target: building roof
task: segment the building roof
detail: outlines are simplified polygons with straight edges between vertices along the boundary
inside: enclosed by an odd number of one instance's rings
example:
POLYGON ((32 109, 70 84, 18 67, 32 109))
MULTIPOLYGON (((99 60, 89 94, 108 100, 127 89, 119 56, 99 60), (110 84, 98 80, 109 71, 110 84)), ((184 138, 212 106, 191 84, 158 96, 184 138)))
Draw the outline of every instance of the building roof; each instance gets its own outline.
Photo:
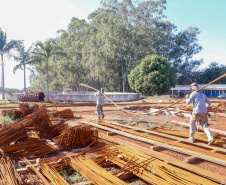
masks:
MULTIPOLYGON (((203 88, 205 90, 226 90, 226 84, 213 84, 209 85, 203 88)), ((170 89, 172 90, 190 90, 190 85, 177 85, 173 88, 170 89)), ((206 85, 207 84, 199 84, 199 86, 200 88, 206 85)))

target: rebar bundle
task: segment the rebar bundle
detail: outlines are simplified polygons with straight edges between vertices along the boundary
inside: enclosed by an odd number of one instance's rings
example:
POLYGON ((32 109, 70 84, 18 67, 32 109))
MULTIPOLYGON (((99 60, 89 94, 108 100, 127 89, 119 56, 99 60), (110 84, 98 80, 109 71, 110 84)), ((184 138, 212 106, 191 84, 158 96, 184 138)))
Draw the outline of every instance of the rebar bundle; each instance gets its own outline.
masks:
POLYGON ((55 185, 69 185, 64 179, 57 171, 54 167, 52 167, 45 163, 41 163, 40 166, 42 172, 51 182, 52 183, 55 185))
POLYGON ((24 92, 21 97, 21 101, 26 102, 37 102, 44 101, 45 96, 43 92, 35 91, 37 92, 24 92))
POLYGON ((13 123, 8 125, 4 125, 4 126, 0 131, 0 147, 4 145, 10 144, 10 143, 18 140, 22 138, 27 134, 27 130, 32 130, 36 131, 40 138, 43 139, 49 139, 49 134, 51 131, 52 124, 50 120, 49 121, 49 116, 45 107, 39 107, 39 108, 32 113, 32 114, 17 121, 13 123))
POLYGON ((13 119, 16 119, 24 117, 23 116, 23 112, 20 110, 15 109, 11 109, 9 110, 2 110, 2 115, 6 117, 7 116, 8 116, 13 119))
POLYGON ((100 148, 96 153, 98 157, 92 160, 103 163, 103 161, 109 161, 121 167, 121 169, 113 174, 117 176, 126 173, 132 173, 135 175, 152 184, 160 185, 169 184, 195 184, 193 185, 200 184, 204 184, 217 185, 218 183, 214 181, 204 178, 198 175, 166 163, 158 159, 158 158, 147 155, 141 151, 137 150, 132 147, 121 145, 114 145, 116 146, 106 147, 100 148), (116 153, 115 150, 119 150, 116 153), (102 156, 102 161, 100 160, 102 156))
POLYGON ((20 104, 19 105, 19 109, 18 109, 2 110, 3 117, 4 116, 8 116, 12 118, 12 119, 16 119, 24 117, 31 114, 34 110, 38 109, 39 106, 36 104, 35 104, 32 106, 30 108, 28 103, 22 103, 20 104))
POLYGON ((63 130, 61 134, 58 137, 57 136, 55 141, 56 145, 61 146, 61 147, 66 149, 71 148, 75 148, 79 146, 84 146, 87 144, 89 144, 94 141, 97 140, 98 134, 98 130, 93 128, 92 126, 86 125, 78 125, 80 126, 76 126, 63 130))
MULTIPOLYGON (((146 155, 147 155, 147 158, 153 157, 160 160, 179 168, 179 169, 183 169, 187 172, 191 172, 197 175, 198 176, 205 177, 203 178, 211 180, 214 182, 222 183, 220 182, 224 181, 225 177, 200 168, 194 165, 192 165, 177 159, 161 153, 159 152, 153 151, 149 149, 138 145, 127 141, 123 141, 123 142, 119 139, 114 139, 114 138, 102 135, 102 137, 103 139, 113 143, 118 144, 121 146, 126 146, 135 148, 146 155)), ((106 151, 110 151, 109 150, 107 146, 107 150, 103 149, 99 149, 98 153, 97 150, 95 151, 97 155, 100 154, 95 160, 96 161, 98 161, 98 164, 105 162, 108 157, 103 158, 103 156, 104 156, 108 156, 116 153, 116 156, 121 156, 122 151, 118 150, 117 152, 114 150, 118 149, 112 145, 110 150, 112 151, 112 154, 106 151), (104 155, 104 151, 106 154, 104 155), (101 157, 102 155, 102 159, 101 157)), ((88 152, 90 151, 85 151, 88 152)))
MULTIPOLYGON (((175 142, 174 140, 157 136, 153 134, 151 136, 144 133, 142 133, 128 129, 120 127, 122 126, 118 126, 102 121, 101 120, 101 125, 105 125, 112 128, 120 130, 119 132, 124 131, 126 135, 128 135, 132 134, 132 137, 136 136, 141 137, 142 137, 142 141, 146 141, 146 142, 160 146, 163 146, 168 148, 173 149, 176 151, 181 151, 181 149, 183 149, 183 153, 186 154, 192 155, 206 160, 212 162, 222 165, 226 166, 225 155, 220 153, 214 152, 209 152, 209 150, 198 146, 192 145, 188 145, 183 143, 175 142)), ((99 127, 101 126, 96 126, 99 127)))
POLYGON ((60 121, 59 123, 52 125, 50 129, 52 131, 48 133, 47 138, 53 138, 61 134, 61 132, 67 128, 68 126, 69 125, 65 122, 68 120, 62 120, 64 121, 60 121))
POLYGON ((52 113, 53 118, 54 117, 67 118, 73 118, 74 116, 74 114, 72 110, 70 109, 66 109, 61 111, 56 111, 52 113))
POLYGON ((124 185, 128 183, 126 183, 120 179, 114 176, 109 172, 107 171, 92 160, 88 158, 86 158, 82 156, 77 156, 79 157, 71 158, 70 156, 70 165, 77 171, 92 183, 98 185, 124 185))
POLYGON ((22 184, 22 180, 19 175, 16 171, 15 166, 11 160, 8 156, 3 156, 0 160, 0 185, 20 185, 22 184))
POLYGON ((45 156, 45 155, 54 151, 58 150, 58 147, 50 145, 41 140, 36 133, 31 133, 25 138, 14 144, 2 146, 1 148, 3 151, 3 153, 8 155, 13 158, 30 157, 35 157, 33 156, 40 157, 45 156))
MULTIPOLYGON (((44 185, 51 185, 51 183, 45 178, 41 172, 39 172, 39 170, 28 161, 27 158, 23 157, 25 158, 22 158, 22 159, 26 164, 30 166, 32 170, 36 173, 36 176, 37 174, 39 178, 40 178, 44 185)), ((41 184, 40 182, 39 184, 41 184)))

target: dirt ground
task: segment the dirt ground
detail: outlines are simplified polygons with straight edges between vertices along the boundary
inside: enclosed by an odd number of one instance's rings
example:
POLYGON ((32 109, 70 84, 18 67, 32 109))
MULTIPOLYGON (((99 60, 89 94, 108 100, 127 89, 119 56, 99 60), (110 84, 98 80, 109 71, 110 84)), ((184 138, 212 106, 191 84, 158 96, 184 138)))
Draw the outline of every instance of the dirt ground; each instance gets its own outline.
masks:
MULTIPOLYGON (((186 123, 189 123, 189 117, 183 117, 163 115, 157 115, 143 114, 137 110, 133 112, 128 113, 121 110, 116 106, 109 102, 104 104, 104 110, 105 114, 104 121, 109 122, 113 122, 127 124, 130 126, 135 126, 140 127, 145 129, 150 128, 162 126, 171 129, 178 129, 178 131, 183 131, 189 134, 189 129, 172 123, 173 120, 186 123)), ((46 104, 46 105, 50 111, 55 110, 61 111, 67 108, 71 109, 76 117, 68 121, 71 126, 82 123, 89 122, 98 123, 97 119, 96 110, 96 103, 73 102, 69 102, 65 105, 61 104, 46 104)), ((164 97, 147 97, 141 100, 128 102, 116 102, 118 106, 123 107, 133 106, 148 107, 142 112, 148 113, 151 108, 159 108, 166 107, 177 101, 177 99, 170 98, 164 97)), ((201 160, 193 164, 199 167, 213 172, 222 175, 226 176, 226 171, 225 167, 201 160)), ((223 115, 217 115, 210 119, 209 120, 209 127, 215 129, 226 131, 226 117, 223 115)), ((160 152, 180 160, 182 160, 187 156, 179 153, 167 150, 162 150, 158 152, 160 152)), ((147 148, 150 148, 150 145, 117 135, 113 137, 115 137, 132 142, 147 148)), ((211 106, 217 106, 221 102, 226 102, 226 100, 211 99, 212 103, 211 106)), ((184 100, 178 104, 177 104, 172 107, 192 107, 192 105, 187 106, 184 100)), ((101 134, 105 134, 105 131, 100 131, 101 134)), ((1 107, 0 109, 5 109, 7 108, 1 107)))
MULTIPOLYGON (((138 113, 128 113, 118 109, 118 107, 110 103, 105 103, 104 108, 105 116, 104 120, 107 122, 114 122, 126 124, 143 128, 147 129, 146 128, 158 126, 163 126, 172 129, 177 129, 185 132, 189 134, 188 128, 182 127, 174 124, 172 121, 173 120, 181 122, 189 123, 189 117, 182 117, 162 115, 158 115, 156 116, 138 113)), ((95 112, 96 108, 95 103, 91 103, 87 104, 80 104, 72 106, 66 107, 73 110, 75 117, 80 117, 80 119, 75 119, 69 121, 71 125, 88 121, 92 122, 97 123, 97 116, 95 112)), ((120 107, 137 105, 142 106, 146 106, 156 108, 167 107, 173 102, 178 100, 169 98, 162 97, 149 97, 142 100, 130 102, 123 102, 117 103, 120 107), (159 103, 159 100, 162 101, 164 102, 159 103)), ((199 167, 213 172, 222 175, 226 176, 226 171, 225 167, 214 164, 204 161, 200 160, 193 164, 199 167)), ((220 130, 226 131, 226 117, 222 116, 217 116, 209 120, 209 127, 220 130)), ((186 155, 171 151, 167 150, 162 150, 160 152, 183 161, 186 156, 186 155)), ((117 135, 113 137, 115 137, 130 141, 139 145, 149 148, 150 145, 133 140, 117 135)), ((211 99, 212 102, 211 106, 217 106, 221 102, 226 102, 226 100, 211 99)), ((181 103, 174 105, 174 107, 187 106, 184 100, 181 103)), ((57 107, 57 111, 65 109, 65 107, 57 107)), ((190 104, 189 107, 193 107, 190 104)), ((104 133, 104 131, 101 132, 104 133)))
MULTIPOLYGON (((189 123, 190 118, 186 117, 171 116, 163 115, 158 115, 154 116, 149 114, 149 115, 142 114, 138 112, 132 113, 126 113, 121 110, 116 106, 111 103, 105 103, 104 108, 105 116, 104 121, 113 121, 122 122, 130 124, 132 122, 137 122, 139 126, 145 127, 146 124, 153 125, 167 125, 176 126, 171 121, 174 120, 180 122, 189 123)), ((148 97, 139 101, 123 102, 115 103, 119 106, 123 108, 124 107, 132 106, 136 105, 155 108, 159 108, 166 107, 177 101, 177 99, 162 97, 148 97), (159 101, 164 101, 160 103, 159 101)), ((78 121, 88 121, 97 122, 97 117, 95 111, 96 111, 96 107, 95 103, 77 103, 71 106, 69 105, 66 107, 72 109, 76 117, 81 117, 81 119, 76 120, 78 121)), ((209 127, 215 129, 226 131, 226 126, 225 122, 226 120, 226 116, 218 114, 210 119, 209 120, 209 127)), ((191 109, 193 104, 187 105, 184 100, 177 104, 173 105, 173 107, 191 107, 191 109)), ((226 102, 226 100, 210 99, 212 102, 211 106, 216 107, 221 102, 226 102)), ((61 107, 57 106, 58 111, 66 109, 64 106, 61 107)), ((146 108, 146 113, 148 113, 150 109, 146 108)), ((49 107, 50 110, 57 107, 49 107)), ((74 119, 72 122, 77 122, 74 119)))

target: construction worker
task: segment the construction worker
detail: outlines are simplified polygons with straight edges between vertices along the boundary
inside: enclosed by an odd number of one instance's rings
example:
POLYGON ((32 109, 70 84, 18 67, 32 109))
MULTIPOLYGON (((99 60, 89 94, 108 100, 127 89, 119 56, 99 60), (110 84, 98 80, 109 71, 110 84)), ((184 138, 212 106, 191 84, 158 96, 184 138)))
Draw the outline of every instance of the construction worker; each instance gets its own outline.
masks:
POLYGON ((196 130, 196 123, 199 122, 204 130, 208 138, 208 145, 210 145, 214 140, 212 133, 208 127, 207 108, 209 105, 210 107, 211 102, 206 96, 206 95, 201 92, 194 92, 196 91, 200 88, 199 87, 197 83, 192 83, 190 87, 193 92, 189 95, 186 95, 186 103, 189 104, 193 102, 193 110, 192 114, 190 118, 190 132, 189 141, 193 143, 195 142, 194 134, 196 130))
POLYGON ((105 96, 104 95, 104 88, 101 88, 101 93, 99 90, 95 95, 97 98, 96 104, 97 110, 98 119, 99 121, 102 117, 103 120, 104 116, 104 112, 103 109, 105 96))

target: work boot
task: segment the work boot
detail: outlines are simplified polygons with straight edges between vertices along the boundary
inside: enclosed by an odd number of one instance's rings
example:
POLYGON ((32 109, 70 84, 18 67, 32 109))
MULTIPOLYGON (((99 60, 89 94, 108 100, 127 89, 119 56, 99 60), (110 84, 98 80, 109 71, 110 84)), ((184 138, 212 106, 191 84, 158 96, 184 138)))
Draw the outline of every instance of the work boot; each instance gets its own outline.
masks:
POLYGON ((189 140, 190 143, 194 143, 195 141, 194 137, 190 137, 189 140))
POLYGON ((208 145, 210 145, 214 142, 214 138, 213 138, 210 140, 209 141, 208 145))

